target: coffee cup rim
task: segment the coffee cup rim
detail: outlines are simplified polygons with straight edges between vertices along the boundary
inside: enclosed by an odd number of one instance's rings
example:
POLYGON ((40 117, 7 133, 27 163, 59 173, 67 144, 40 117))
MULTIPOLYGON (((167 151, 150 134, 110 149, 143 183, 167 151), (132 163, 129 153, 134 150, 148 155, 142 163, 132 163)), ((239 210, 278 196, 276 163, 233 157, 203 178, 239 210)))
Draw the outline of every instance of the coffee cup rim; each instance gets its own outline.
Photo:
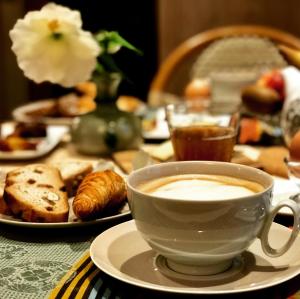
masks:
MULTIPOLYGON (((149 199, 159 198, 159 200, 168 201, 172 200, 178 202, 194 203, 200 201, 205 203, 212 202, 216 203, 219 202, 228 202, 237 201, 241 199, 251 199, 261 195, 273 189, 274 181, 271 175, 259 169, 249 166, 230 162, 210 161, 174 161, 170 162, 166 162, 158 164, 150 165, 144 167, 134 171, 130 173, 127 179, 127 187, 136 193, 149 199), (160 167, 167 167, 170 165, 184 165, 183 164, 190 165, 188 164, 209 165, 225 165, 225 167, 236 167, 239 169, 243 169, 251 171, 252 173, 256 173, 260 176, 267 178, 271 182, 266 186, 262 185, 260 181, 254 180, 263 186, 264 190, 251 195, 244 196, 240 197, 225 199, 203 199, 199 200, 191 199, 184 199, 174 198, 170 199, 166 197, 148 194, 139 190, 138 188, 133 186, 131 182, 132 178, 133 177, 140 174, 145 171, 160 167)), ((234 177, 239 178, 239 177, 232 175, 230 176, 234 177)), ((241 178, 246 180, 250 178, 241 178)), ((189 173, 193 175, 193 172, 189 173)), ((228 175, 227 173, 222 175, 228 175)), ((222 174, 217 173, 221 176, 222 174)))

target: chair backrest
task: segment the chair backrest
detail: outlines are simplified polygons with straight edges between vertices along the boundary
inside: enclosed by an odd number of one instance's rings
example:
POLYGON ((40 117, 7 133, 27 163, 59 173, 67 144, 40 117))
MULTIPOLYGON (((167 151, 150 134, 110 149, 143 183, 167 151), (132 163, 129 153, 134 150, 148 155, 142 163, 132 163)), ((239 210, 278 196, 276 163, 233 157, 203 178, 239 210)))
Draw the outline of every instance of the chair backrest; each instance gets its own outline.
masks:
POLYGON ((156 106, 161 104, 160 96, 162 92, 167 93, 182 95, 185 86, 192 78, 199 77, 209 77, 215 72, 250 72, 260 73, 268 69, 284 67, 286 63, 276 47, 277 44, 282 44, 293 48, 300 49, 300 39, 288 33, 272 28, 261 26, 246 25, 244 26, 232 26, 213 29, 196 35, 190 38, 181 44, 174 50, 169 55, 161 65, 150 86, 148 101, 150 105, 156 106))

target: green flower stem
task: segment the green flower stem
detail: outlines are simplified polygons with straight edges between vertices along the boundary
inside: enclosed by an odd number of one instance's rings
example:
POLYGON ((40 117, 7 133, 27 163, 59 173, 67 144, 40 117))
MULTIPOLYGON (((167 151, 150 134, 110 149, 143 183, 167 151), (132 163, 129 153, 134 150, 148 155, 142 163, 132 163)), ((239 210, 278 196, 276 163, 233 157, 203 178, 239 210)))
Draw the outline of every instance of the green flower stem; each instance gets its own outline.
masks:
POLYGON ((109 31, 99 31, 95 36, 96 41, 98 42, 102 50, 102 54, 98 58, 98 60, 94 75, 103 75, 113 73, 117 73, 121 74, 123 78, 125 77, 123 73, 119 67, 118 67, 113 58, 113 54, 117 53, 122 47, 126 48, 135 52, 140 55, 142 55, 142 52, 134 46, 128 42, 115 31, 107 32, 109 31))

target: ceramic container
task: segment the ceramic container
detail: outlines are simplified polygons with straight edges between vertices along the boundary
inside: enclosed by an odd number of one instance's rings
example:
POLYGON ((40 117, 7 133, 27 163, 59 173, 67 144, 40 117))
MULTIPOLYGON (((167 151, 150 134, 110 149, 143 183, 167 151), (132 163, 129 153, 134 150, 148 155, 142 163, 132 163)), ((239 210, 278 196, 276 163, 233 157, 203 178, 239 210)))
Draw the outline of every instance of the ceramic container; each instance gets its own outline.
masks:
POLYGON ((189 161, 185 162, 169 162, 145 167, 130 174, 128 178, 128 197, 130 208, 138 230, 151 247, 159 254, 167 258, 168 266, 178 272, 196 275, 204 275, 215 274, 226 270, 232 263, 233 259, 248 248, 256 238, 260 238, 263 251, 268 255, 274 257, 282 255, 293 243, 298 233, 299 217, 299 208, 295 202, 288 199, 278 203, 274 208, 271 204, 273 185, 273 180, 271 176, 264 172, 251 167, 225 162, 199 161, 189 161), (253 195, 230 199, 218 199, 196 200, 165 198, 159 197, 141 192, 137 188, 141 183, 161 177, 178 174, 205 174, 226 175, 257 182, 263 186, 263 191, 253 195), (283 206, 291 209, 294 216, 294 226, 289 240, 280 248, 272 248, 268 241, 268 233, 274 217, 283 206))

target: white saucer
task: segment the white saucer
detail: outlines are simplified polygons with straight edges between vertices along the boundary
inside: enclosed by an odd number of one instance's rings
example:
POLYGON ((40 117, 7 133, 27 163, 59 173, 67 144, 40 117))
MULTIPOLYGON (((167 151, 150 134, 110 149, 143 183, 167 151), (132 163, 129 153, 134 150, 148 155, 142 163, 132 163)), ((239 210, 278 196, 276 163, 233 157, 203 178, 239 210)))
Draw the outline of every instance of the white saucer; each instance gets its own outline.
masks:
MULTIPOLYGON (((242 265, 238 263, 229 271, 232 275, 220 274, 209 276, 191 276, 182 274, 178 275, 173 275, 159 269, 160 262, 156 254, 142 238, 136 229, 134 219, 110 228, 98 236, 93 242, 90 248, 90 254, 92 259, 96 266, 109 275, 124 282, 141 287, 159 291, 192 294, 226 294, 253 291, 276 285, 292 278, 300 273, 300 237, 297 238, 295 243, 291 249, 285 254, 278 258, 271 258, 266 256, 262 251, 260 245, 260 241, 256 240, 245 253, 241 255, 242 265)), ((289 236, 290 230, 283 226, 273 223, 269 237, 272 247, 281 247, 289 236)))

